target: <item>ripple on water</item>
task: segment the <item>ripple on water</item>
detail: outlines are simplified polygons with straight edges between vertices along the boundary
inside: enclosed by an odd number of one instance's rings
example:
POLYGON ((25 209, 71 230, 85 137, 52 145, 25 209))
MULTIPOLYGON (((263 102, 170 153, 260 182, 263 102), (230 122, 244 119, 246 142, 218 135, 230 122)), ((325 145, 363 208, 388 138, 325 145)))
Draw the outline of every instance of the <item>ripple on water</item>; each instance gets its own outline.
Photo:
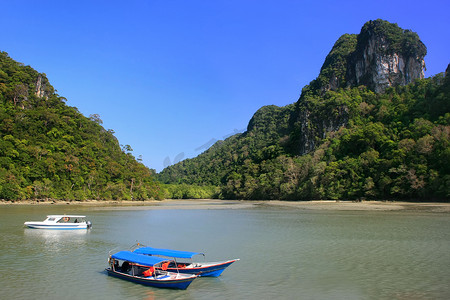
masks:
MULTIPOLYGON (((1 297, 7 299, 198 299, 266 299, 271 298, 302 299, 449 299, 450 257, 450 220, 448 215, 383 212, 358 212, 308 211, 260 207, 249 209, 197 210, 182 209, 134 210, 98 210, 87 213, 95 226, 92 230, 71 232, 30 230, 23 228, 23 221, 30 219, 29 211, 16 208, 13 214, 7 208, 0 210, 0 233, 2 268, 0 274, 1 297), (185 291, 164 290, 142 286, 108 276, 104 273, 108 252, 111 248, 125 249, 137 241, 154 246, 206 252, 208 260, 240 258, 239 262, 235 263, 218 278, 199 278, 185 291)), ((32 208, 35 215, 47 214, 44 208, 32 208)))

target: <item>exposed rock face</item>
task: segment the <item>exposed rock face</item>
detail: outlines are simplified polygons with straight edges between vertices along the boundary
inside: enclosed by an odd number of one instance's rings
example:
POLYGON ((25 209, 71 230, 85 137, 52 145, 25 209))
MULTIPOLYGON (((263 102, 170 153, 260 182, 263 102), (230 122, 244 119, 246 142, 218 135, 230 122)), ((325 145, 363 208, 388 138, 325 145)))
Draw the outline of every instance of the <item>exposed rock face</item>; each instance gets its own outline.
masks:
POLYGON ((341 88, 364 85, 378 93, 384 92, 386 88, 409 84, 416 79, 424 78, 424 57, 427 51, 425 46, 420 40, 416 33, 402 29, 395 24, 380 20, 366 22, 359 35, 345 34, 339 38, 325 60, 318 78, 312 81, 310 85, 304 88, 301 96, 296 105, 296 110, 291 121, 291 146, 294 154, 301 155, 311 152, 329 132, 338 130, 342 127, 347 125, 349 117, 347 107, 342 105, 337 107, 328 101, 325 95, 327 91, 335 91, 341 88), (312 108, 308 103, 319 103, 312 108), (309 97, 315 98, 312 102, 308 101, 309 97))
POLYGON ((35 95, 40 98, 43 98, 48 99, 48 98, 54 91, 53 87, 49 84, 48 79, 44 76, 46 75, 39 74, 36 81, 35 86, 35 95))
POLYGON ((348 112, 348 108, 345 106, 335 107, 335 113, 328 118, 322 118, 320 112, 307 109, 300 110, 298 116, 298 120, 296 125, 299 136, 296 138, 299 140, 297 154, 303 155, 313 151, 320 141, 325 138, 327 133, 332 131, 336 131, 347 124, 349 119, 348 112))
POLYGON ((44 90, 42 82, 42 77, 39 73, 36 84, 35 95, 38 97, 43 97, 44 93, 44 90))
POLYGON ((391 24, 385 21, 379 20, 367 22, 358 37, 358 44, 356 50, 351 56, 348 61, 347 78, 347 85, 352 86, 365 85, 376 92, 384 92, 386 88, 396 86, 409 84, 415 80, 424 78, 424 70, 425 66, 424 57, 426 53, 426 48, 418 38, 416 34, 410 31, 400 29, 396 24, 391 24))

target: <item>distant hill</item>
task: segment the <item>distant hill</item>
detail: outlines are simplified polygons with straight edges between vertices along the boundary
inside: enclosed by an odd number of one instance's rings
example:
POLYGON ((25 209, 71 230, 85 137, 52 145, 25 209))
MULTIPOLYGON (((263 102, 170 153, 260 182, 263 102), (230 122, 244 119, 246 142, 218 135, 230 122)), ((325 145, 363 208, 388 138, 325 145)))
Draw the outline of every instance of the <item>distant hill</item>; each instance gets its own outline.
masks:
POLYGON ((31 199, 56 199, 73 200, 96 199, 130 199, 139 200, 163 197, 159 183, 155 181, 154 172, 136 160, 131 153, 132 149, 129 145, 121 146, 111 130, 106 130, 101 126, 102 122, 98 115, 92 115, 88 118, 83 116, 76 108, 67 106, 64 98, 56 94, 45 75, 10 58, 6 52, 0 52, 0 199, 12 200, 31 199))
POLYGON ((416 33, 383 20, 376 20, 365 23, 359 34, 346 34, 339 38, 326 58, 318 77, 303 89, 299 101, 286 107, 266 106, 258 110, 250 121, 246 132, 231 137, 214 145, 196 158, 185 160, 163 170, 158 176, 161 182, 221 186, 221 198, 244 199, 277 199, 298 200, 321 199, 403 199, 450 200, 450 125, 450 76, 447 72, 425 79, 424 74, 426 48, 416 33))

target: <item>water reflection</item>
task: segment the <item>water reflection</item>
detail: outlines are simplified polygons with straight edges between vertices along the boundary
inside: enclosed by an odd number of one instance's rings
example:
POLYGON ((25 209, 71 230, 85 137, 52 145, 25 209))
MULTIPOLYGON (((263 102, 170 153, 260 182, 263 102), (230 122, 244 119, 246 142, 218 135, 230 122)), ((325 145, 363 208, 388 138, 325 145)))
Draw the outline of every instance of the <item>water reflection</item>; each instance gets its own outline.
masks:
POLYGON ((86 244, 86 238, 89 234, 89 230, 56 230, 34 229, 28 229, 28 228, 24 230, 25 241, 30 243, 36 247, 41 248, 45 248, 45 251, 56 252, 68 249, 68 247, 72 249, 75 247, 86 244))
POLYGON ((55 230, 37 229, 33 229, 25 228, 24 230, 25 236, 32 237, 38 237, 48 239, 61 239, 77 237, 81 236, 85 236, 88 234, 89 230, 55 230))
POLYGON ((142 210, 105 210, 88 212, 95 224, 94 230, 84 231, 43 230, 23 228, 23 222, 56 208, 43 206, 31 208, 5 207, 0 208, 0 255, 3 269, 0 273, 1 299, 184 299, 267 299, 272 298, 295 299, 385 299, 415 298, 428 299, 450 299, 448 280, 450 276, 450 219, 449 214, 420 214, 408 212, 347 212, 291 210, 270 208, 209 210, 192 209, 142 210), (231 266, 218 278, 199 278, 185 291, 157 289, 110 277, 103 271, 107 264, 108 251, 114 248, 122 251, 137 240, 147 245, 206 252, 210 261, 226 258, 241 258, 240 262, 231 266))

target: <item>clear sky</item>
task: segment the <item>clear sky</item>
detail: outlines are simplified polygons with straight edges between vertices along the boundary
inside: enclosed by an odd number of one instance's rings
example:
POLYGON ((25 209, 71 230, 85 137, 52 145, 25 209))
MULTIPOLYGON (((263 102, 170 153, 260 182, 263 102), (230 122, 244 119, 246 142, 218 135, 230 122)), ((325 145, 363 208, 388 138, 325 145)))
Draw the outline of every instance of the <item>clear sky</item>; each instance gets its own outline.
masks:
POLYGON ((0 51, 8 52, 10 57, 46 74, 59 95, 68 99, 67 104, 78 108, 83 115, 99 114, 105 129, 113 129, 121 144, 131 146, 135 157, 142 155, 143 163, 159 172, 167 165, 184 158, 197 156, 215 141, 245 130, 251 117, 261 106, 274 104, 282 106, 295 102, 304 86, 317 77, 326 56, 337 39, 344 33, 358 33, 365 22, 379 18, 398 24, 401 28, 416 31, 428 49, 426 77, 445 71, 450 60, 450 0, 357 1, 315 0, 294 1, 282 0, 165 0, 129 1, 0 0, 0 51))

